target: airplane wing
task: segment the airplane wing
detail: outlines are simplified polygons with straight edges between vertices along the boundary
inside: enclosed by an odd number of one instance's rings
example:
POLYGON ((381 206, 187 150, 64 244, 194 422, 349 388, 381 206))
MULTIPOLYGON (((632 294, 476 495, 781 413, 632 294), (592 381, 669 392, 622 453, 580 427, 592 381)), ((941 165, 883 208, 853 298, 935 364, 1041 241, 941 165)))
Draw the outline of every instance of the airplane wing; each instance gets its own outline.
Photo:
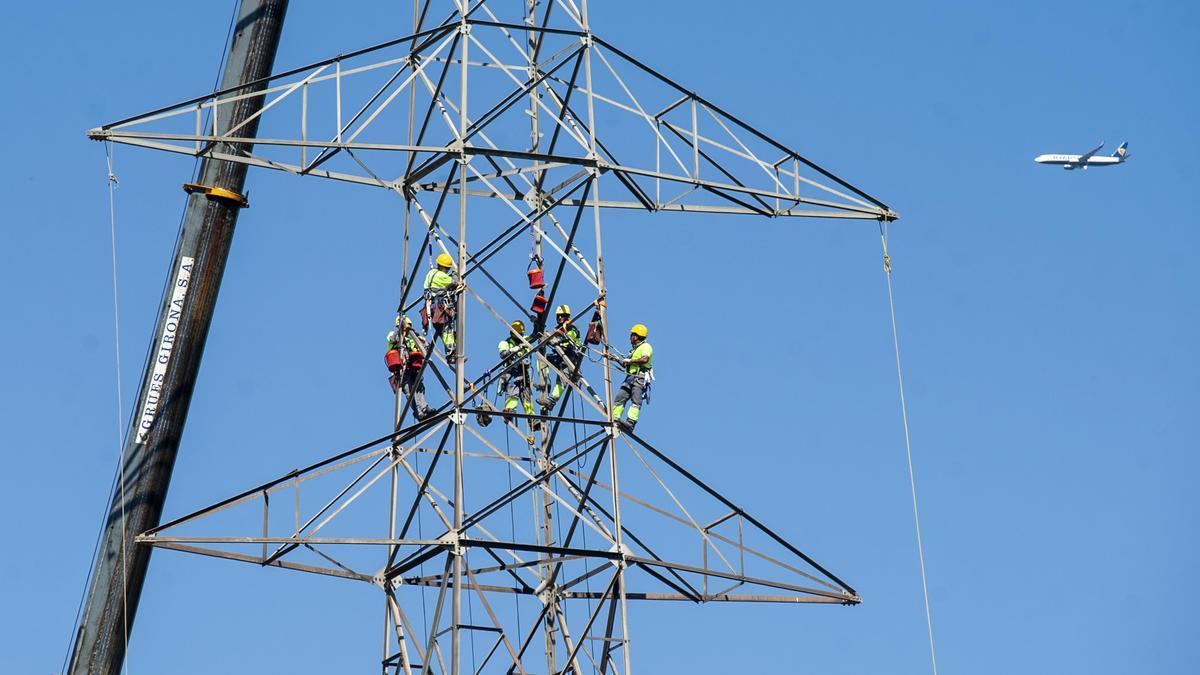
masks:
POLYGON ((1078 163, 1084 164, 1097 152, 1104 147, 1104 142, 1101 142, 1098 146, 1093 149, 1085 154, 1080 156, 1078 163))

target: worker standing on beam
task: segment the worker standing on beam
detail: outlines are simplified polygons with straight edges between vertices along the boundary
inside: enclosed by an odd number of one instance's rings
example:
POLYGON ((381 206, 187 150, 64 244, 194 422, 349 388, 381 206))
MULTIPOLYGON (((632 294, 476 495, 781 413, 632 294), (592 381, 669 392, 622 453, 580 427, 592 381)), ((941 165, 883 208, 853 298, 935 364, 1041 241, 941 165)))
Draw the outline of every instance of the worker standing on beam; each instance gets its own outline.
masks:
POLYGON ((413 329, 411 320, 406 316, 402 318, 398 316, 396 320, 396 330, 390 331, 387 337, 387 362, 392 374, 390 380, 393 392, 399 391, 412 400, 412 407, 415 418, 419 421, 428 417, 430 411, 425 394, 422 375, 426 350, 426 344, 422 336, 413 329))
POLYGON ((646 326, 642 324, 636 324, 631 328, 630 339, 633 349, 629 357, 617 359, 618 363, 625 368, 627 375, 614 398, 613 418, 622 428, 632 431, 639 420, 641 407, 644 397, 648 400, 649 391, 653 376, 652 364, 653 348, 646 340, 648 333, 646 326), (626 402, 630 402, 627 421, 621 419, 626 402))
POLYGON ((447 361, 452 361, 455 344, 455 328, 456 308, 454 295, 460 288, 457 272, 452 270, 454 262, 450 255, 444 252, 436 258, 436 266, 430 269, 424 281, 423 290, 425 302, 422 314, 424 328, 429 323, 433 324, 436 335, 440 335, 444 348, 447 361))
POLYGON ((524 338, 525 325, 520 319, 511 323, 509 337, 499 343, 498 349, 504 369, 498 386, 505 391, 506 396, 504 412, 514 412, 520 401, 526 414, 532 414, 533 410, 531 397, 528 356, 531 350, 524 338))
MULTIPOLYGON (((571 308, 564 304, 558 306, 555 311, 557 326, 547 340, 547 361, 558 370, 566 374, 571 382, 576 379, 584 351, 582 338, 579 331, 571 321, 571 308)), ((554 385, 549 394, 540 396, 538 402, 542 409, 542 414, 547 414, 564 392, 566 385, 562 376, 556 375, 554 385)))

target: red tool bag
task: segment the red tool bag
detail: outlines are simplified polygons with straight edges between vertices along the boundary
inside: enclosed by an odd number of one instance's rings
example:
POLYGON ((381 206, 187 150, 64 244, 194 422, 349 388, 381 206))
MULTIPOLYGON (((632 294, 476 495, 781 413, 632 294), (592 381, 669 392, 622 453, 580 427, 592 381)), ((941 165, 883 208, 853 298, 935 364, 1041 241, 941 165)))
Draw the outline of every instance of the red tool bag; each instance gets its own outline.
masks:
POLYGON ((544 272, 542 266, 542 262, 540 258, 535 257, 531 259, 527 272, 529 280, 529 287, 532 289, 540 289, 546 286, 544 279, 544 272))
POLYGON ((418 350, 409 352, 407 366, 409 369, 418 370, 423 366, 425 358, 424 353, 418 350))
POLYGON ((535 314, 540 315, 546 312, 548 305, 548 298, 547 298, 539 292, 534 297, 531 307, 531 311, 535 314))
POLYGON ((585 343, 589 345, 596 345, 601 344, 604 340, 601 317, 599 310, 596 310, 589 324, 585 339, 585 343))
POLYGON ((440 300, 434 303, 432 322, 435 326, 443 326, 447 325, 453 321, 455 317, 456 308, 451 304, 449 299, 440 300))
POLYGON ((393 372, 397 372, 402 369, 402 361, 400 351, 396 349, 390 349, 385 354, 385 362, 389 371, 393 372))

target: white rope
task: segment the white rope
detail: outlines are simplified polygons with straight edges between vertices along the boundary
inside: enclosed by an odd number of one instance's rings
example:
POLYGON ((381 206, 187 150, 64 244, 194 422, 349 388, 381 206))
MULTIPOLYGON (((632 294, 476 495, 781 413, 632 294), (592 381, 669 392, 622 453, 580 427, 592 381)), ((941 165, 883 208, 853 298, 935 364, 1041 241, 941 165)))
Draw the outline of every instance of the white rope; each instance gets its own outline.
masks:
POLYGON ((128 663, 129 628, 127 586, 127 535, 125 506, 126 501, 124 473, 125 467, 123 396, 120 355, 120 324, 115 204, 115 189, 119 186, 119 182, 113 170, 113 149, 111 143, 106 142, 107 181, 110 212, 111 257, 114 318, 114 343, 116 378, 116 432, 119 451, 119 463, 117 480, 119 484, 121 508, 121 550, 124 654, 123 659, 124 672, 128 675, 129 670, 128 663))
POLYGON ((884 270, 886 274, 890 314, 898 380, 906 453, 920 566, 921 577, 933 675, 937 675, 936 657, 928 590, 927 586, 925 561, 918 510, 918 506, 910 438, 900 354, 892 281, 892 272, 888 247, 887 222, 880 220, 880 230, 884 270))

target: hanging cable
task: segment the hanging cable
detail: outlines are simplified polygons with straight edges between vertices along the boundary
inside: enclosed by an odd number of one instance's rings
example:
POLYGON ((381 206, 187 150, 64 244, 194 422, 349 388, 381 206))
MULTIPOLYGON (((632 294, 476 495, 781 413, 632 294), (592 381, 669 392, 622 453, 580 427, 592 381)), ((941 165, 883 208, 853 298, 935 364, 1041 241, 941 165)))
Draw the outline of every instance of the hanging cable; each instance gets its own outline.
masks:
MULTIPOLYGON (((105 142, 106 166, 106 181, 109 199, 110 228, 112 245, 112 277, 114 308, 115 354, 117 377, 117 434, 119 448, 123 454, 124 444, 122 430, 123 413, 120 359, 119 303, 117 289, 117 264, 115 226, 115 201, 114 188, 118 186, 119 182, 112 168, 112 147, 110 142, 105 142)), ((91 578, 85 578, 84 590, 80 598, 60 672, 67 672, 76 639, 76 628, 79 624, 85 603, 91 588, 91 578)), ((104 533, 108 516, 106 511, 101 520, 88 567, 93 570, 104 533)), ((123 460, 115 473, 105 504, 111 504, 120 484, 123 489, 121 478, 123 468, 123 460)))
POLYGON ((933 675, 937 675, 936 658, 929 597, 927 585, 925 560, 920 525, 908 420, 899 346, 892 279, 892 270, 888 246, 888 234, 886 221, 880 219, 880 231, 883 259, 883 266, 886 276, 891 324, 897 373, 908 471, 909 476, 921 577, 933 675))
MULTIPOLYGON (((117 436, 120 453, 118 467, 109 491, 106 503, 110 504, 119 489, 121 494, 122 568, 123 577, 122 584, 124 657, 122 666, 125 673, 129 672, 128 661, 129 629, 128 604, 126 580, 126 554, 125 483, 123 476, 125 468, 123 394, 120 357, 120 324, 115 205, 115 188, 120 185, 113 169, 113 144, 105 141, 106 175, 109 203, 114 322, 117 414, 117 436)), ((77 609, 71 635, 60 672, 67 672, 77 636, 77 630, 91 586, 90 571, 77 609)), ((240 5, 240 0, 234 0, 233 7, 212 90, 217 91, 222 76, 240 5)), ((106 527, 107 512, 101 522, 88 567, 89 571, 94 568, 106 527)), ((197 155, 194 159, 192 173, 194 182, 198 175, 200 159, 197 155)), ((180 219, 180 233, 186 212, 180 219)))
MULTIPOLYGON (((516 542, 515 527, 515 515, 514 506, 515 498, 510 498, 508 506, 510 517, 510 541, 516 542)), ((519 594, 515 593, 513 594, 518 636, 523 634, 521 626, 520 613, 519 594)), ((512 494, 513 489, 512 468, 512 464, 510 460, 505 462, 508 474, 508 494, 512 494)), ((505 455, 511 459, 510 436, 510 430, 507 424, 505 424, 505 432, 506 442, 505 455)))
MULTIPOLYGON (((585 589, 587 593, 587 606, 588 616, 591 616, 593 603, 591 597, 590 575, 591 569, 586 556, 583 560, 585 589)), ((577 459, 576 468, 581 477, 586 469, 586 460, 582 454, 577 459)), ((579 407, 579 401, 577 397, 572 397, 572 414, 577 420, 581 415, 579 407)), ((587 527, 580 527, 584 549, 588 549, 587 527)), ((578 424, 572 423, 574 438, 574 447, 579 447, 578 424)), ((588 640, 587 645, 589 655, 592 661, 595 662, 594 651, 592 641, 588 640)), ((579 639, 586 640, 588 635, 584 635, 579 639)), ((586 508, 586 504, 581 505, 586 508)))
POLYGON ((114 318, 114 344, 116 379, 116 433, 119 456, 117 479, 120 491, 121 553, 122 577, 123 629, 124 648, 123 653, 123 669, 127 675, 129 671, 129 621, 128 617, 127 568, 126 487, 124 478, 125 462, 123 395, 120 355, 120 320, 115 205, 115 190, 120 185, 113 168, 113 149, 111 143, 105 142, 110 222, 112 283, 114 318))

